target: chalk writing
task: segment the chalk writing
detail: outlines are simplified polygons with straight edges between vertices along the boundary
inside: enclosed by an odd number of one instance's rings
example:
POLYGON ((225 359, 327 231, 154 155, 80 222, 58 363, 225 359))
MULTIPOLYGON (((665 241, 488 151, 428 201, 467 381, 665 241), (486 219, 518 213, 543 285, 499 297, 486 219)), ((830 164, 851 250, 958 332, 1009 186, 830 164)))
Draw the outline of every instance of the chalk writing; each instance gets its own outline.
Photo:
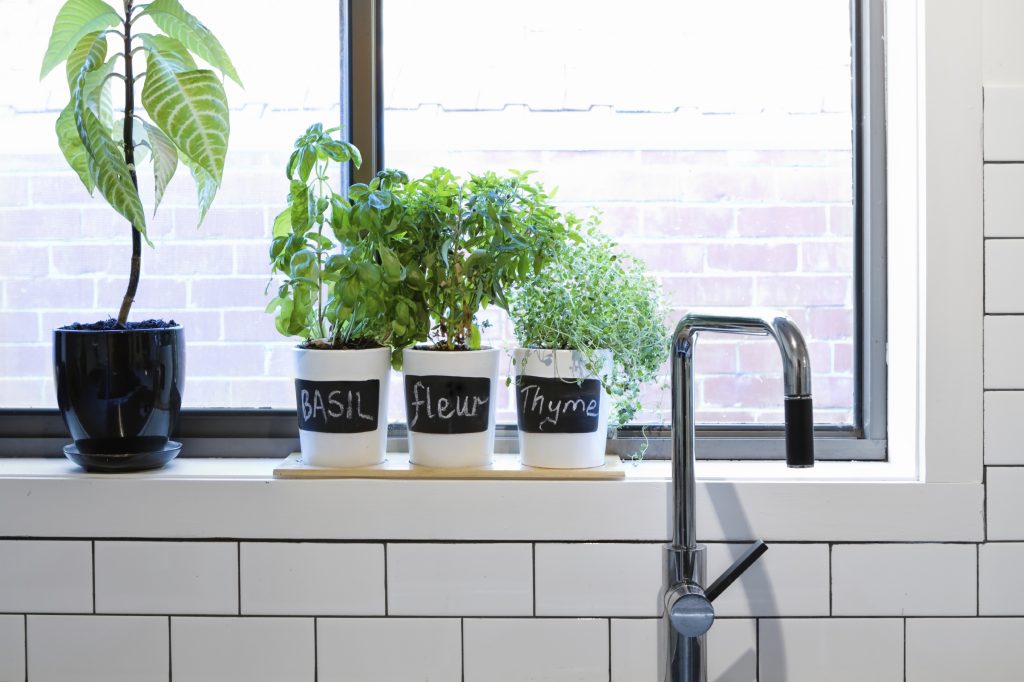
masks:
POLYGON ((520 430, 533 433, 591 433, 597 430, 600 413, 601 383, 598 379, 587 379, 579 383, 574 380, 528 376, 519 376, 516 385, 517 407, 520 430))
POLYGON ((315 381, 296 379, 295 384, 299 429, 327 433, 355 433, 377 430, 379 408, 380 380, 354 381, 315 381))
POLYGON ((407 424, 410 430, 424 433, 449 434, 472 433, 486 431, 489 425, 490 379, 485 377, 462 377, 431 375, 422 376, 405 375, 407 424))

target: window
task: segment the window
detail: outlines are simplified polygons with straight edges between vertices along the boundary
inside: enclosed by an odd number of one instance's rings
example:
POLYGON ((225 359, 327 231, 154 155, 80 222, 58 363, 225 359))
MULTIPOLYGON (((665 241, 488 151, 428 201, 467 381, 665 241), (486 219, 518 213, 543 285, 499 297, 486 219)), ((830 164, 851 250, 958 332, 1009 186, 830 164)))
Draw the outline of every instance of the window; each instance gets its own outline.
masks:
MULTIPOLYGON (((824 456, 884 458, 884 321, 881 174, 883 157, 879 1, 788 0, 782 2, 642 0, 625 13, 613 2, 525 0, 497 15, 494 5, 466 0, 349 0, 305 0, 301 15, 268 0, 245 3, 250 22, 235 20, 239 1, 203 5, 201 17, 228 47, 247 88, 229 87, 233 132, 224 183, 204 226, 197 232, 190 184, 179 174, 151 228, 156 248, 146 250, 136 315, 172 317, 186 325, 189 342, 185 434, 198 439, 232 433, 238 453, 267 454, 262 436, 289 436, 293 427, 289 348, 263 312, 270 224, 288 190, 282 170, 293 140, 312 121, 345 121, 368 161, 361 174, 381 164, 419 173, 443 164, 459 172, 535 168, 548 186, 557 186, 566 210, 603 212, 603 225, 660 278, 673 309, 670 325, 688 307, 761 305, 784 308, 794 316, 811 344, 817 421, 834 436, 860 436, 873 446, 849 451, 850 438, 823 451, 824 456), (252 34, 266 27, 305 37, 301 56, 263 49, 252 34), (222 411, 271 407, 254 416, 222 411), (306 68, 281 67, 290 58, 306 68)), ((10 65, 3 78, 0 219, 0 410, 53 409, 49 329, 77 318, 98 318, 115 310, 127 262, 127 229, 100 200, 91 201, 58 153, 51 126, 65 89, 60 73, 38 85, 33 50, 41 51, 60 1, 0 0, 8 21, 0 32, 10 65)), ((774 344, 706 337, 698 354, 698 418, 721 436, 777 435, 782 395, 774 344)), ((29 421, 0 420, 0 434, 61 436, 62 425, 47 412, 29 421)), ((655 436, 670 412, 667 392, 651 386, 640 419, 655 436)), ((491 311, 493 343, 511 346, 510 324, 491 311)), ((730 437, 704 454, 736 456, 737 440, 730 437)), ((498 421, 515 422, 513 402, 506 395, 498 421)), ((402 422, 400 389, 393 392, 392 418, 402 422)))

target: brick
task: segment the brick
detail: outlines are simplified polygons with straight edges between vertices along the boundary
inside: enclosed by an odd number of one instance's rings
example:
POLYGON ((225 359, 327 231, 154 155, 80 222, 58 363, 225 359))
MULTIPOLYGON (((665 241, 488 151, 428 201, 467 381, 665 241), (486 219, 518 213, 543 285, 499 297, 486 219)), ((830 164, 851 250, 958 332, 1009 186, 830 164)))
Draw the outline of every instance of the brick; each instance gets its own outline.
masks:
POLYGON ((80 224, 77 232, 67 235, 71 237, 83 237, 88 239, 105 240, 120 240, 125 245, 130 244, 130 227, 124 218, 108 207, 100 206, 93 207, 89 206, 80 208, 80 224))
POLYGON ((199 215, 196 207, 177 207, 169 210, 173 213, 174 237, 178 239, 194 239, 198 238, 219 239, 265 239, 269 242, 273 217, 280 211, 269 211, 269 222, 264 208, 253 206, 221 206, 216 201, 209 210, 201 226, 197 227, 199 215))
POLYGON ((192 370, 191 363, 191 352, 189 348, 189 365, 187 369, 188 373, 185 389, 183 393, 183 405, 187 407, 228 407, 232 405, 231 395, 233 382, 227 382, 220 378, 205 378, 192 370))
MULTIPOLYGON (((735 157, 731 151, 683 150, 642 150, 639 160, 642 165, 683 166, 687 167, 700 166, 728 166, 735 157)), ((754 164, 742 164, 746 165, 756 165, 754 164)))
POLYGON ((733 209, 716 206, 698 207, 667 203, 660 204, 645 204, 642 209, 643 231, 645 235, 654 236, 698 238, 703 237, 721 237, 729 235, 733 230, 734 214, 733 209))
POLYGON ((49 339, 49 335, 40 338, 39 326, 40 320, 38 314, 33 312, 0 312, 0 344, 13 343, 30 343, 49 339))
POLYGON ((781 373, 777 376, 769 375, 752 375, 748 374, 724 377, 707 377, 698 380, 701 390, 702 404, 709 406, 729 406, 751 408, 781 406, 783 398, 782 378, 781 373))
POLYGON ((81 232, 81 211, 76 208, 19 208, 0 208, 0 243, 50 241, 56 238, 71 238, 79 236, 81 232))
POLYGON ((47 247, 30 247, 17 243, 0 244, 0 271, 5 277, 18 276, 44 277, 48 274, 49 266, 49 257, 47 247))
POLYGON ((854 359, 854 348, 852 343, 837 343, 833 345, 833 371, 838 372, 847 373, 852 372, 854 359))
POLYGON ((699 273, 704 271, 704 256, 705 248, 700 244, 674 242, 634 243, 626 243, 620 245, 619 252, 625 256, 637 259, 645 268, 649 272, 659 272, 668 274, 687 273, 699 273))
POLYGON ((202 376, 249 377, 263 375, 266 354, 262 346, 235 344, 197 344, 189 344, 188 351, 189 372, 202 376))
POLYGON ((269 279, 271 275, 271 268, 269 258, 269 253, 271 241, 268 237, 265 241, 238 243, 234 244, 231 248, 233 255, 234 273, 242 275, 260 275, 269 279))
POLYGON ((810 336, 815 339, 830 339, 847 340, 853 337, 854 329, 853 310, 844 308, 812 308, 810 312, 811 324, 808 331, 810 336))
POLYGON ((231 404, 238 407, 252 407, 286 409, 293 409, 295 405, 295 397, 293 380, 290 371, 288 375, 266 378, 242 378, 232 382, 231 404))
POLYGON ((827 202, 852 201, 852 169, 787 168, 778 170, 775 176, 775 198, 784 202, 827 202))
POLYGON ((698 409, 695 414, 697 423, 720 424, 727 424, 750 423, 755 422, 755 412, 746 410, 698 409))
POLYGON ((117 244, 59 244, 50 247, 54 275, 65 276, 88 275, 92 274, 111 275, 130 268, 131 249, 127 245, 117 244))
POLYGON ((852 278, 844 277, 812 276, 781 276, 758 278, 755 304, 770 306, 801 305, 811 306, 818 305, 847 305, 852 278))
POLYGON ((758 207, 740 208, 737 212, 737 232, 743 236, 778 236, 782 237, 819 236, 826 232, 827 222, 827 215, 825 207, 805 207, 772 206, 768 207, 758 207))
POLYGON ((233 309, 247 308, 263 310, 270 296, 263 294, 267 279, 258 277, 206 278, 195 277, 190 280, 191 293, 190 298, 190 308, 233 309))
POLYGON ((694 169, 685 169, 678 180, 679 188, 677 195, 686 201, 715 202, 761 202, 770 201, 774 194, 773 172, 759 169, 716 169, 712 170, 694 169))
POLYGON ((11 175, 4 175, 0 177, 0 206, 23 206, 29 203, 29 182, 27 177, 11 175))
MULTIPOLYGON (((739 373, 782 373, 781 356, 777 344, 769 339, 764 339, 746 340, 738 344, 739 364, 739 373)), ((831 366, 830 348, 829 344, 809 341, 807 345, 810 356, 812 372, 815 378, 819 372, 824 371, 831 366)))
POLYGON ((797 259, 797 246, 793 244, 774 245, 764 244, 741 244, 736 242, 729 244, 716 244, 707 246, 707 257, 709 269, 732 272, 790 272, 796 269, 797 259))
POLYGON ((221 275, 231 274, 233 270, 233 256, 231 247, 209 240, 207 244, 199 243, 182 244, 173 242, 159 245, 147 256, 147 273, 153 275, 164 275, 185 278, 195 275, 221 275))
POLYGON ((98 190, 91 197, 78 176, 72 173, 62 173, 49 175, 34 175, 31 179, 31 201, 33 205, 45 207, 55 205, 78 204, 89 204, 93 202, 102 202, 103 200, 98 190))
MULTIPOLYGON (((694 364, 695 370, 699 375, 716 374, 730 374, 736 372, 738 356, 736 343, 719 343, 706 341, 706 337, 699 342, 698 350, 694 355, 694 364)), ((661 373, 665 376, 669 376, 668 363, 666 363, 665 370, 661 373)))
POLYGON ((685 276, 683 277, 663 277, 662 284, 666 298, 675 305, 696 308, 704 306, 742 306, 752 304, 754 299, 754 280, 750 277, 729 277, 685 276))
POLYGON ((132 318, 137 319, 149 319, 154 318, 172 320, 185 328, 186 343, 191 344, 197 342, 213 342, 222 341, 221 324, 221 313, 216 311, 203 311, 187 309, 173 309, 145 308, 138 306, 132 308, 132 318))
POLYGON ((851 205, 840 205, 830 206, 828 211, 829 219, 829 233, 836 236, 850 236, 854 234, 853 223, 853 209, 851 205))
MULTIPOLYGON (((141 308, 155 308, 163 310, 186 307, 186 281, 167 277, 156 277, 147 275, 145 263, 135 299, 135 305, 141 308)), ((109 309, 115 316, 121 304, 127 283, 127 277, 105 278, 97 280, 99 307, 109 309)), ((133 311, 131 319, 139 319, 133 311)))
POLYGON ((55 401, 46 402, 42 396, 42 388, 44 383, 52 383, 52 379, 45 380, 41 379, 28 379, 22 378, 14 379, 0 377, 0 407, 9 408, 44 407, 55 406, 55 401))
POLYGON ((843 242, 833 243, 808 242, 801 245, 801 270, 808 272, 847 273, 852 272, 853 260, 853 248, 852 239, 843 242))
POLYGON ((76 315, 65 315, 63 325, 73 321, 80 321, 78 317, 82 310, 93 308, 95 295, 95 285, 92 279, 42 277, 31 279, 9 279, 5 282, 6 308, 13 310, 40 311, 45 310, 66 310, 75 311, 76 315))
POLYGON ((0 376, 7 376, 23 378, 32 377, 50 378, 53 373, 53 354, 52 345, 48 344, 19 345, 3 347, 0 351, 0 376))

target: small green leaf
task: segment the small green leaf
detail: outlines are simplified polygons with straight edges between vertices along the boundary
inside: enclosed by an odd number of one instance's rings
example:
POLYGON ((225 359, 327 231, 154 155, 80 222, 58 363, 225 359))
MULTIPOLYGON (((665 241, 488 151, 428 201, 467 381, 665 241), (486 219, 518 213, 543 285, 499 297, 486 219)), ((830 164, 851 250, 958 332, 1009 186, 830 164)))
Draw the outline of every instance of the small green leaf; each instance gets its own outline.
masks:
POLYGON ((470 349, 475 350, 479 349, 482 343, 481 332, 479 326, 473 323, 471 326, 469 344, 470 349))
POLYGON ((312 218, 310 210, 310 195, 309 188, 302 182, 295 180, 291 184, 290 192, 291 212, 291 224, 293 229, 302 229, 307 227, 311 224, 312 218))
POLYGON ((273 224, 273 234, 274 238, 287 236, 291 230, 291 209, 287 208, 277 215, 273 224))
POLYGON ((41 68, 40 79, 44 78, 55 67, 70 56, 84 36, 121 23, 121 18, 114 9, 101 0, 69 0, 62 7, 57 14, 41 68))
POLYGON ((142 13, 151 17, 155 24, 170 36, 178 40, 194 53, 233 80, 241 87, 242 83, 231 61, 222 45, 203 23, 184 9, 177 0, 153 0, 142 13))
POLYGON ((197 201, 199 212, 199 219, 197 223, 197 228, 201 225, 214 199, 219 186, 218 182, 207 172, 179 149, 179 160, 190 170, 197 189, 197 201))
POLYGON ((76 172, 90 194, 94 193, 95 183, 89 168, 89 157, 78 131, 76 124, 73 104, 69 103, 61 113, 56 122, 56 130, 59 146, 69 166, 76 172))
POLYGON ((143 121, 143 128, 148 138, 153 155, 153 159, 155 182, 155 196, 154 215, 162 199, 167 186, 174 174, 178 164, 178 153, 177 148, 174 144, 160 129, 143 121))

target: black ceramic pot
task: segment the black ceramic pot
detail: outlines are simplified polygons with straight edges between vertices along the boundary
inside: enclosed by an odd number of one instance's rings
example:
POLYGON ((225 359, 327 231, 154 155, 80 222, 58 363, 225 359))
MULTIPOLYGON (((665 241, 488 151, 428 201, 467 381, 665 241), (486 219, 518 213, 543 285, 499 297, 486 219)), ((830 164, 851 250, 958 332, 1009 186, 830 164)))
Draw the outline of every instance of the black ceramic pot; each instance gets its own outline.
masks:
POLYGON ((86 469, 100 471, 128 471, 159 467, 174 458, 180 450, 168 440, 180 413, 185 368, 184 329, 178 326, 164 329, 119 330, 54 330, 54 354, 57 401, 64 421, 75 443, 64 450, 65 454, 86 469))

